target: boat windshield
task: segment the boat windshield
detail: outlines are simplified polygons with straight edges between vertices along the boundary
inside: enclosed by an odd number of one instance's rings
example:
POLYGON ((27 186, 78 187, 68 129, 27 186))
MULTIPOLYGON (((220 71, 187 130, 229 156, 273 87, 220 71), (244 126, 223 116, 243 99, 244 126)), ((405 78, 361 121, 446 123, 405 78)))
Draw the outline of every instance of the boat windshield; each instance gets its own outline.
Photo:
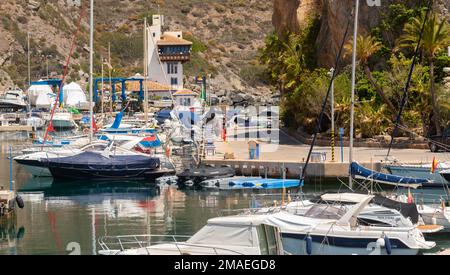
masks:
POLYGON ((339 208, 335 206, 325 205, 313 205, 304 215, 304 216, 312 218, 323 219, 338 219, 342 217, 345 213, 346 212, 343 208, 339 208))

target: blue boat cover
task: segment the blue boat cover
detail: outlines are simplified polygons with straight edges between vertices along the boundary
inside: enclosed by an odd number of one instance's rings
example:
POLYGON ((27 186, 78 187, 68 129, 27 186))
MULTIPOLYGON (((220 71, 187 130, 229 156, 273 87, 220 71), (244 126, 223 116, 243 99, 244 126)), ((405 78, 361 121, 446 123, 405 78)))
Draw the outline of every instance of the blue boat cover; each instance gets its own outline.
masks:
POLYGON ((390 174, 386 174, 368 169, 362 166, 355 162, 353 162, 350 167, 350 171, 351 175, 359 178, 381 182, 387 183, 398 184, 425 184, 430 182, 430 179, 404 177, 390 174))

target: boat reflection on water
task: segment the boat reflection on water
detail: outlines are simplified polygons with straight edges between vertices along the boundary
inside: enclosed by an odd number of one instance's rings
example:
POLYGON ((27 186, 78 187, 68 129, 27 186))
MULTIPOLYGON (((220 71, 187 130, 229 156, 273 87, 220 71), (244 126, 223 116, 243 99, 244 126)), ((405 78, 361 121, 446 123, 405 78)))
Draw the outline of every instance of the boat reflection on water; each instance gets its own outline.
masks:
POLYGON ((16 248, 18 243, 22 240, 25 234, 25 227, 23 226, 18 227, 17 223, 17 219, 15 215, 8 218, 0 218, 0 250, 8 250, 10 254, 17 254, 16 248))
POLYGON ((92 183, 88 183, 85 181, 57 181, 51 178, 44 178, 34 177, 23 184, 18 190, 26 201, 35 202, 45 201, 45 207, 48 209, 52 207, 61 207, 74 205, 81 206, 85 206, 89 208, 94 208, 100 212, 104 213, 108 213, 108 216, 117 218, 122 217, 144 217, 148 211, 153 211, 157 212, 164 208, 164 204, 160 202, 161 198, 161 190, 166 190, 155 185, 142 182, 128 181, 113 182, 101 181, 96 181, 92 183))

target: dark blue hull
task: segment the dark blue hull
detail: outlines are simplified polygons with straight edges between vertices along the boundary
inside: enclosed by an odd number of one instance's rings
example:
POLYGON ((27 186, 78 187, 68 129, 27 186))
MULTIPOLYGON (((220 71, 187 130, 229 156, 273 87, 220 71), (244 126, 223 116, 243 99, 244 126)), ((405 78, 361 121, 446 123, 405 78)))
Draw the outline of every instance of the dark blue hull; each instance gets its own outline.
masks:
POLYGON ((160 169, 160 163, 159 158, 155 158, 138 155, 122 155, 106 157, 98 153, 90 152, 84 152, 77 155, 66 157, 49 159, 44 162, 47 166, 53 178, 58 179, 81 180, 85 179, 89 180, 104 179, 116 180, 139 179, 153 179, 164 174, 160 169))
POLYGON ((130 169, 116 170, 118 169, 110 170, 97 170, 78 168, 49 168, 50 172, 55 179, 64 180, 131 180, 153 180, 166 174, 165 172, 162 172, 158 169, 130 169))

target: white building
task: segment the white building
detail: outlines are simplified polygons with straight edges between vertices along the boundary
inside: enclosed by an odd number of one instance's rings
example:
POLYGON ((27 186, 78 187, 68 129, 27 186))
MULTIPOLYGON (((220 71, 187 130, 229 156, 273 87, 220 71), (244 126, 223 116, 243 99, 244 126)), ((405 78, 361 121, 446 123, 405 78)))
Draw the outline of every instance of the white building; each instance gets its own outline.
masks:
POLYGON ((175 90, 183 89, 183 63, 189 61, 192 43, 182 38, 182 31, 172 32, 166 32, 162 33, 162 27, 164 24, 164 19, 163 15, 153 15, 152 24, 148 29, 148 49, 149 59, 148 70, 149 80, 157 82, 170 87, 175 90))

